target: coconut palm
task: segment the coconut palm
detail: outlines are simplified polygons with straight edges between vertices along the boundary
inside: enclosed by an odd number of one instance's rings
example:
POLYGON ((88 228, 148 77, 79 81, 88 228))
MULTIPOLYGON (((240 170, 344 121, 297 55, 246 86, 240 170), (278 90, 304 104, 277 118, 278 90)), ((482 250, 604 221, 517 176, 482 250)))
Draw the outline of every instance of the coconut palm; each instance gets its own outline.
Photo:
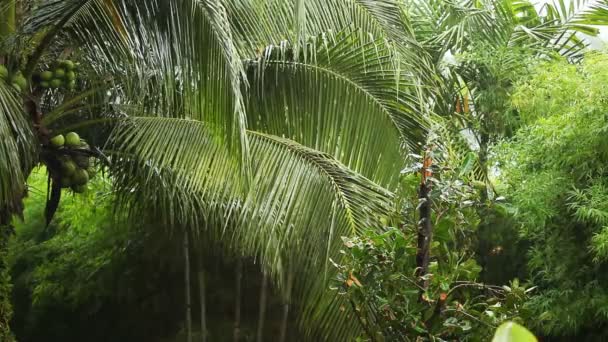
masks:
MULTIPOLYGON (((6 24, 2 29, 3 62, 13 74, 19 69, 31 82, 23 92, 16 91, 9 82, 0 82, 0 225, 9 226, 11 217, 20 212, 28 175, 34 166, 45 163, 50 171, 49 219, 61 193, 57 172, 48 161, 54 159, 48 140, 57 134, 78 130, 95 146, 91 150, 108 168, 118 197, 117 207, 135 221, 142 215, 153 216, 174 230, 191 232, 209 243, 225 240, 232 252, 256 257, 278 288, 286 289, 299 304, 299 322, 309 338, 343 340, 359 334, 358 322, 340 310, 340 300, 327 290, 333 272, 329 259, 338 257, 341 236, 355 234, 371 226, 380 226, 379 219, 391 210, 393 190, 408 153, 418 148, 433 113, 447 114, 452 111, 453 86, 445 81, 436 68, 446 49, 464 49, 473 33, 491 41, 513 36, 518 44, 525 45, 544 33, 541 21, 538 33, 514 29, 513 19, 530 8, 510 6, 514 13, 503 15, 498 4, 516 4, 512 1, 472 2, 404 2, 396 0, 175 0, 171 1, 101 0, 26 1, 2 3, 6 24), (79 61, 82 65, 76 91, 41 88, 36 74, 67 58, 79 61), (293 292, 284 283, 295 274, 293 292), (491 20, 500 12, 498 24, 491 20)), ((569 36, 566 44, 543 38, 562 50, 577 49, 575 36, 569 36)), ((7 312, 0 312, 0 324, 6 324, 7 312)))
POLYGON ((0 82, 0 99, 2 103, 0 157, 0 204, 3 226, 8 226, 12 215, 19 214, 29 172, 40 163, 49 168, 49 220, 61 195, 60 172, 52 164, 54 151, 48 142, 53 136, 75 130, 86 136, 98 158, 106 163, 115 185, 119 208, 126 210, 134 221, 142 215, 154 216, 169 227, 228 242, 234 253, 256 256, 280 289, 288 274, 297 274, 292 297, 301 304, 300 321, 307 335, 336 339, 357 335, 356 322, 340 311, 327 287, 333 273, 328 259, 337 257, 340 236, 353 234, 375 224, 391 209, 391 188, 395 186, 405 156, 424 136, 426 101, 435 97, 432 85, 438 82, 431 59, 413 36, 400 4, 395 1, 205 1, 201 0, 145 1, 58 0, 54 1, 26 1, 3 7, 3 14, 16 17, 15 26, 7 29, 3 37, 3 61, 12 76, 19 70, 31 83, 20 93, 8 82, 0 82), (75 59, 82 64, 76 91, 42 88, 37 74, 51 67, 57 59, 75 59))

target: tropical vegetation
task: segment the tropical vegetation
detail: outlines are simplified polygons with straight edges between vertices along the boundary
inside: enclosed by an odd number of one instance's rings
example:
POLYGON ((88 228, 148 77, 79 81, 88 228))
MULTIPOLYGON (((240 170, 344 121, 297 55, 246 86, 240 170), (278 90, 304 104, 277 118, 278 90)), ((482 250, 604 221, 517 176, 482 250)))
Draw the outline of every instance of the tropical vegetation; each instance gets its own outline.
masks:
POLYGON ((608 1, 558 0, 541 5, 525 0, 48 0, 0 1, 0 341, 43 341, 309 340, 314 341, 472 341, 533 339, 521 323, 539 336, 555 339, 599 339, 608 336, 605 284, 602 273, 608 253, 606 198, 603 177, 607 54, 589 49, 589 42, 608 21, 608 1))

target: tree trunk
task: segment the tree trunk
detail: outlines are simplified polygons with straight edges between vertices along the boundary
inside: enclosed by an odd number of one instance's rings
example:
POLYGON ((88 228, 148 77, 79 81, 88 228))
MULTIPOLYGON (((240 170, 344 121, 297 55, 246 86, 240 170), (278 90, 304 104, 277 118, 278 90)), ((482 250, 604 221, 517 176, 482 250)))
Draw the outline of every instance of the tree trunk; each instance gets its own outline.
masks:
POLYGON ((289 272, 288 275, 286 297, 284 300, 283 309, 283 314, 280 331, 280 336, 278 342, 285 342, 286 340, 288 323, 289 309, 291 298, 291 294, 293 282, 293 277, 291 272, 289 272))
POLYGON ((263 272, 262 276, 262 280, 260 294, 259 310, 259 314, 257 331, 257 335, 256 342, 263 342, 263 331, 266 311, 267 283, 267 276, 263 272))
POLYGON ((188 234, 186 231, 184 234, 183 248, 184 252, 184 271, 185 293, 185 311, 187 342, 192 342, 192 328, 191 305, 190 280, 190 269, 189 246, 189 239, 188 234))
POLYGON ((236 272, 236 277, 235 300, 236 298, 235 307, 235 317, 233 337, 233 341, 235 342, 239 341, 240 330, 241 310, 241 290, 242 270, 243 266, 242 264, 242 260, 240 257, 237 259, 236 272))
POLYGON ((207 332, 206 309, 206 301, 205 278, 205 272, 203 262, 203 257, 202 252, 199 255, 199 270, 198 274, 199 286, 200 310, 201 328, 201 342, 207 342, 207 338, 208 330, 207 332))
POLYGON ((433 231, 432 230, 432 224, 431 215, 432 213, 430 196, 430 183, 428 178, 432 176, 431 169, 432 161, 428 153, 424 159, 420 188, 419 189, 419 215, 417 241, 417 249, 416 262, 417 264, 416 275, 419 280, 419 285, 421 289, 420 294, 420 299, 425 300, 422 296, 428 285, 428 280, 424 279, 428 272, 433 231))

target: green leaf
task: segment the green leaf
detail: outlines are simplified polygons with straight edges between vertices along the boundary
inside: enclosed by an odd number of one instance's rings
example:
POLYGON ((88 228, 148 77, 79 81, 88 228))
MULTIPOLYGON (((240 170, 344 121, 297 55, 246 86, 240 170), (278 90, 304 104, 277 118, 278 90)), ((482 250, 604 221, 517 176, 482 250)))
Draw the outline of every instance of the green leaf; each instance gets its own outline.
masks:
POLYGON ((506 322, 501 325, 497 330, 493 338, 492 342, 533 342, 537 341, 536 337, 529 331, 524 327, 513 322, 506 322))

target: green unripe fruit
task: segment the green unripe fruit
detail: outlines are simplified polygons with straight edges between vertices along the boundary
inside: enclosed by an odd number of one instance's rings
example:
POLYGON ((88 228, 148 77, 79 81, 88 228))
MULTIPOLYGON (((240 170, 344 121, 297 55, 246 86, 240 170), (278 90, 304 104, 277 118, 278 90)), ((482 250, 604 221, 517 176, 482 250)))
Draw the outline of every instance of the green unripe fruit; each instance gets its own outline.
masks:
POLYGON ((70 70, 74 70, 75 66, 74 62, 73 62, 69 60, 64 60, 66 61, 62 61, 61 65, 67 70, 72 71, 70 70))
POLYGON ((64 136, 60 134, 50 139, 52 146, 56 147, 60 147, 64 146, 65 142, 65 138, 64 136))
POLYGON ((50 82, 46 81, 41 81, 40 84, 41 87, 45 88, 49 88, 51 86, 50 82))
POLYGON ((71 81, 76 79, 76 73, 73 71, 68 71, 66 74, 66 79, 71 81))
POLYGON ((57 88, 61 87, 63 83, 62 80, 58 79, 54 79, 50 82, 50 86, 53 88, 57 88))
POLYGON ((16 83, 12 83, 12 87, 18 92, 21 92, 22 90, 22 88, 16 83))
POLYGON ((380 220, 381 224, 385 227, 388 226, 389 222, 388 218, 384 217, 381 217, 380 220))
POLYGON ((79 147, 81 144, 80 138, 78 134, 74 132, 71 132, 67 134, 65 138, 66 140, 66 145, 70 147, 79 147))
POLYGON ((88 189, 86 184, 83 184, 79 185, 72 185, 71 188, 75 193, 83 193, 87 191, 85 190, 89 190, 88 189))
POLYGON ((88 182, 89 178, 89 176, 86 170, 81 169, 77 169, 75 173, 72 176, 72 184, 75 185, 84 185, 88 182))
POLYGON ((77 170, 77 166, 72 160, 68 159, 61 162, 61 170, 63 175, 66 176, 70 176, 74 175, 77 170))
POLYGON ((76 84, 75 80, 71 80, 73 81, 69 81, 68 85, 67 83, 67 88, 70 90, 74 90, 76 88, 76 84))
POLYGON ((20 73, 18 73, 12 77, 12 83, 18 84, 21 89, 26 89, 27 87, 27 81, 24 76, 20 73))
POLYGON ((57 78, 61 79, 65 77, 66 73, 64 69, 60 68, 58 68, 54 70, 54 77, 57 78))
POLYGON ((8 70, 5 65, 0 65, 0 78, 6 80, 8 79, 8 74, 9 74, 8 70))
POLYGON ((40 75, 41 80, 46 81, 50 81, 53 77, 53 72, 46 70, 48 71, 43 71, 40 75))

